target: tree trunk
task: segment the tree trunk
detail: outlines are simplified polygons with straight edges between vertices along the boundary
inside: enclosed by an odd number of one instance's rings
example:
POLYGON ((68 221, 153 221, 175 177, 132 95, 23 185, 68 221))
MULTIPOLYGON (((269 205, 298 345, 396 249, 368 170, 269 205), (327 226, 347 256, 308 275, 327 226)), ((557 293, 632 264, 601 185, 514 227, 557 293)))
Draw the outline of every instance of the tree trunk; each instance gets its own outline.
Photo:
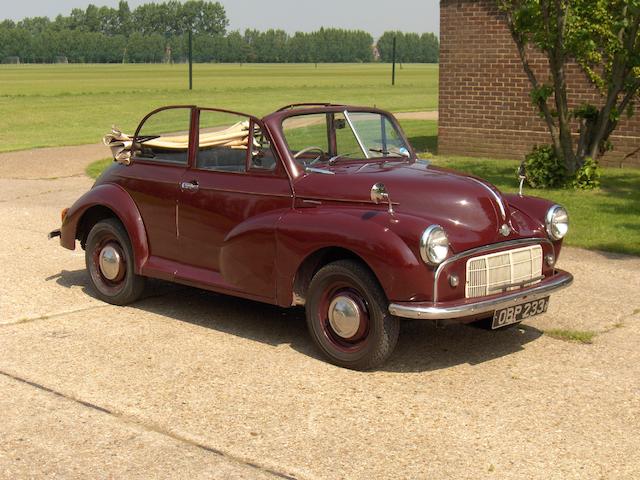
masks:
POLYGON ((559 140, 560 148, 556 148, 556 154, 565 165, 569 174, 574 174, 577 168, 570 122, 571 118, 568 106, 565 67, 566 62, 563 44, 568 6, 563 6, 562 0, 554 0, 555 11, 552 11, 550 3, 541 2, 544 20, 548 32, 555 31, 555 39, 553 48, 548 53, 548 60, 554 86, 554 99, 558 121, 559 140), (555 19, 555 25, 550 25, 555 19))
MULTIPOLYGON (((517 47, 518 53, 525 72, 534 90, 539 90, 541 86, 536 76, 531 67, 526 54, 526 46, 525 39, 517 33, 512 17, 507 15, 508 24, 513 40, 517 47)), ((556 125, 551 111, 545 99, 540 97, 535 104, 543 116, 549 130, 552 140, 553 147, 556 154, 560 156, 562 149, 559 131, 556 125)))

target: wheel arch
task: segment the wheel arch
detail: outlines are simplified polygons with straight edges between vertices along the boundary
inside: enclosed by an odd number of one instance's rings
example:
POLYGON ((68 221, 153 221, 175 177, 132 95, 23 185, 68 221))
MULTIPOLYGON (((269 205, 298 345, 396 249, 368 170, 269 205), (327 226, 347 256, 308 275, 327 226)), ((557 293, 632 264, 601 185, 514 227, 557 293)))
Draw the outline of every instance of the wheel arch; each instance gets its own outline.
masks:
POLYGON ((396 301, 404 300, 411 301, 421 297, 421 292, 430 285, 429 272, 402 236, 388 220, 387 215, 373 214, 368 210, 331 206, 326 208, 304 209, 287 214, 279 222, 277 233, 278 242, 276 258, 277 266, 277 301, 280 306, 289 306, 302 303, 295 296, 303 292, 309 276, 318 268, 318 262, 331 258, 355 258, 371 271, 389 300, 396 301))
POLYGON ((61 242, 64 247, 74 250, 76 240, 80 241, 82 248, 84 248, 89 231, 99 221, 109 218, 115 218, 121 222, 126 231, 133 250, 135 270, 139 275, 149 256, 148 242, 145 227, 138 209, 134 201, 124 189, 117 185, 111 184, 105 184, 93 188, 80 198, 69 210, 61 228, 61 242))
POLYGON ((381 282, 375 272, 362 256, 347 248, 336 246, 328 246, 316 250, 305 257, 298 267, 294 278, 293 287, 293 292, 294 304, 299 305, 305 305, 307 293, 310 283, 314 276, 320 269, 329 264, 339 260, 353 260, 359 263, 369 270, 380 286, 383 291, 381 282))
POLYGON ((88 235, 91 229, 99 222, 110 218, 114 218, 124 225, 122 221, 115 211, 105 205, 97 204, 88 208, 79 218, 76 230, 76 240, 80 241, 81 247, 85 248, 88 235))

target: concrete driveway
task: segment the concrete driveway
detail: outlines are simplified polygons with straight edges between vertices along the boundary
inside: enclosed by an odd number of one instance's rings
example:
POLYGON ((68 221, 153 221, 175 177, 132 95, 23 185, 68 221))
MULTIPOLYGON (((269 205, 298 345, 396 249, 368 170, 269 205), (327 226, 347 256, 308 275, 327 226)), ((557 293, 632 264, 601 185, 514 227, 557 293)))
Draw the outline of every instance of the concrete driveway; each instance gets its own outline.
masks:
POLYGON ((554 297, 548 313, 512 330, 489 332, 462 325, 439 329, 418 320, 404 323, 399 344, 390 362, 376 372, 362 373, 339 369, 322 361, 307 335, 302 310, 286 310, 160 282, 151 282, 144 299, 127 308, 108 306, 91 297, 81 249, 71 253, 45 237, 59 222, 59 212, 92 185, 81 173, 86 163, 106 155, 106 150, 88 147, 84 150, 56 149, 0 156, 0 394, 0 478, 287 478, 360 479, 383 478, 612 478, 640 478, 640 298, 640 259, 566 248, 560 265, 576 274, 575 285, 554 297), (542 334, 551 327, 599 332, 591 345, 571 343, 542 334))

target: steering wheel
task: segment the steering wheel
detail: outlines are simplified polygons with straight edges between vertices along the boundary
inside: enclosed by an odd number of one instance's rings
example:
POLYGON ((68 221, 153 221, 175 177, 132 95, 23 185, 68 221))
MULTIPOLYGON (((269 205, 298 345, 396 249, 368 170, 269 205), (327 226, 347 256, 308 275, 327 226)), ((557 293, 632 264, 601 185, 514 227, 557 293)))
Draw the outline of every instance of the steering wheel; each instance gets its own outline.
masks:
POLYGON ((308 146, 310 147, 306 147, 294 154, 294 159, 298 159, 300 156, 304 154, 312 151, 316 151, 320 152, 320 155, 314 159, 307 163, 302 160, 305 166, 313 165, 314 164, 324 155, 324 151, 321 147, 315 146, 308 146))

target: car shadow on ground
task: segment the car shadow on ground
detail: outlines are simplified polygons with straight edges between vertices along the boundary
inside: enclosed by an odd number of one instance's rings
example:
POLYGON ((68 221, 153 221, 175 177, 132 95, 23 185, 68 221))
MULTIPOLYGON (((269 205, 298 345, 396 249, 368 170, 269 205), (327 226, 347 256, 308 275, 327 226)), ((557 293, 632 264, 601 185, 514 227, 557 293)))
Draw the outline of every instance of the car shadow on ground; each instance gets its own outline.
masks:
MULTIPOLYGON (((283 308, 156 280, 149 280, 143 298, 130 306, 150 313, 274 346, 287 344, 296 351, 319 360, 325 360, 316 348, 307 331, 303 308, 283 308)), ((434 322, 406 320, 402 322, 398 344, 391 358, 377 370, 399 373, 433 371, 463 364, 475 365, 518 352, 528 343, 542 336, 542 331, 525 325, 498 331, 489 331, 473 326, 456 324, 437 328, 434 322)), ((46 279, 66 288, 81 287, 87 295, 95 296, 88 284, 88 277, 85 270, 65 271, 46 279)))

